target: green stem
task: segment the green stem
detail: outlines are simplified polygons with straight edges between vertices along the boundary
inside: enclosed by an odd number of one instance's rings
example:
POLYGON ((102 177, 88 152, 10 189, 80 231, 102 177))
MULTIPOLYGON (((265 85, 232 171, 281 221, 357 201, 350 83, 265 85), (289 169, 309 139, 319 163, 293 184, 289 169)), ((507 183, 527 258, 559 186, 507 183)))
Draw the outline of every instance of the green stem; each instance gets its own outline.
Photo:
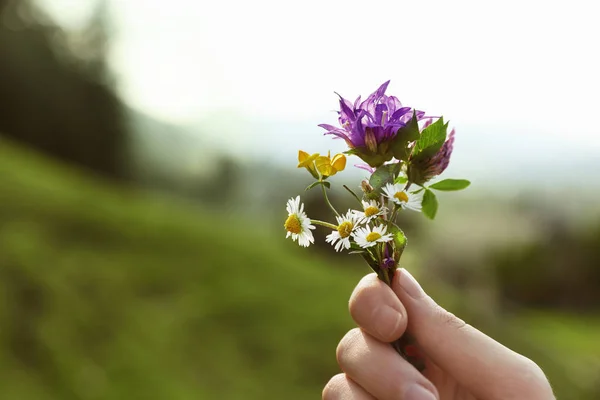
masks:
POLYGON ((337 230, 338 228, 336 225, 326 222, 318 220, 311 219, 310 222, 313 224, 318 225, 329 228, 333 230, 337 230))
POLYGON ((380 268, 380 263, 375 255, 371 249, 367 249, 366 253, 363 253, 362 256, 363 258, 371 268, 378 276, 379 279, 385 282, 389 287, 390 283, 387 276, 386 271, 380 268))
POLYGON ((380 269, 381 273, 377 274, 379 275, 379 279, 383 280, 387 285, 391 287, 391 281, 389 276, 386 270, 380 269))
POLYGON ((321 185, 323 194, 326 202, 330 208, 335 214, 335 215, 339 217, 340 215, 331 203, 328 197, 326 192, 325 185, 321 185))
POLYGON ((394 206, 394 210, 391 217, 390 218, 389 222, 390 222, 394 223, 396 219, 397 213, 400 208, 395 203, 394 206))
POLYGON ((344 185, 343 186, 358 202, 361 206, 362 208, 362 202, 361 200, 348 186, 344 185))
MULTIPOLYGON (((416 341, 414 337, 406 331, 400 338, 391 343, 392 347, 399 353, 401 357, 407 361, 416 368, 419 372, 423 372, 425 369, 425 364, 423 359, 407 354, 407 346, 416 346, 416 341)), ((381 274, 378 273, 379 279, 383 280, 387 285, 391 287, 391 281, 393 280, 394 274, 398 272, 395 270, 391 270, 389 271, 385 271, 381 274)))

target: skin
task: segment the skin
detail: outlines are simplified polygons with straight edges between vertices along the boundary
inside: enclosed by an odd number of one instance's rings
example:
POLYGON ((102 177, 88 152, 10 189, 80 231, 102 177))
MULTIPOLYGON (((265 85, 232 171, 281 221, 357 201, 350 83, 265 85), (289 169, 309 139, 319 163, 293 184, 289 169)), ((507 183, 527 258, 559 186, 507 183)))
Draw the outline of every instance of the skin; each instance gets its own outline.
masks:
POLYGON ((513 399, 546 400, 555 399, 550 385, 542 370, 532 361, 500 344, 439 306, 423 290, 414 278, 403 268, 396 272, 391 288, 379 280, 374 273, 363 278, 354 290, 349 303, 350 313, 359 327, 348 332, 340 342, 337 349, 337 359, 343 373, 334 376, 325 386, 322 396, 324 400, 371 400, 509 400, 513 399), (422 374, 399 356, 389 344, 400 337, 406 331, 410 332, 419 344, 419 350, 425 360, 426 368, 422 374))

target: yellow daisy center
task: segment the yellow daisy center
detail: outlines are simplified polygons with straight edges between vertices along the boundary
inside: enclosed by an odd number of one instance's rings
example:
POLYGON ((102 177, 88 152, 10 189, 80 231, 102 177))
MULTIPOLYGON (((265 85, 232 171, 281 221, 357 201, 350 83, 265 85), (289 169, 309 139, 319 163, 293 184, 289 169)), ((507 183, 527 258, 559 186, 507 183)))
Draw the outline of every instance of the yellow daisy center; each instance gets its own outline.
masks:
POLYGON ((284 226, 286 230, 294 234, 300 234, 302 230, 301 222, 296 214, 291 214, 286 220, 284 226))
POLYGON ((383 236, 377 232, 371 232, 366 236, 366 240, 369 242, 373 242, 381 238, 383 236))
POLYGON ((364 212, 366 217, 370 217, 375 215, 379 212, 379 208, 374 206, 369 206, 365 208, 364 212))
POLYGON ((341 238, 345 238, 349 236, 350 236, 351 233, 353 228, 354 227, 352 222, 348 221, 344 221, 338 226, 337 230, 341 238))
POLYGON ((402 202, 408 202, 408 197, 406 193, 402 191, 403 192, 398 192, 394 194, 394 197, 402 202))

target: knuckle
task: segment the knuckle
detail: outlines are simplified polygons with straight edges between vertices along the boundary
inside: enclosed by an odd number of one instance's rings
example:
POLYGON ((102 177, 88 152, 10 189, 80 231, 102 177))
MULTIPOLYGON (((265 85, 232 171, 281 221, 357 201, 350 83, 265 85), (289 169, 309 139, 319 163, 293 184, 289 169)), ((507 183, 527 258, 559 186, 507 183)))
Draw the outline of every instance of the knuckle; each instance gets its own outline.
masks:
POLYGON ((388 398, 391 400, 403 400, 404 398, 403 394, 407 391, 406 382, 402 379, 395 379, 387 382, 383 388, 383 392, 386 394, 386 398, 388 398))
POLYGON ((346 379, 344 374, 338 374, 331 378, 325 386, 322 392, 322 400, 333 400, 341 398, 342 394, 342 388, 344 384, 346 379))
MULTIPOLYGON (((428 380, 421 376, 420 379, 415 380, 410 383, 404 379, 395 379, 387 381, 385 384, 383 391, 385 394, 384 398, 392 400, 402 400, 406 399, 406 394, 408 389, 408 385, 412 383, 414 385, 415 383, 430 393, 431 395, 427 397, 427 399, 434 398, 439 400, 439 395, 437 390, 435 386, 428 380)), ((423 394, 418 398, 422 398, 423 394)))
POLYGON ((523 363, 521 376, 522 384, 527 390, 531 399, 554 399, 552 388, 543 370, 534 362, 526 357, 522 357, 522 363, 523 363))
POLYGON ((346 333, 346 334, 341 340, 338 345, 336 351, 336 358, 339 365, 343 370, 344 365, 348 365, 348 360, 352 353, 354 348, 362 336, 362 332, 359 328, 355 328, 346 333))
POLYGON ((450 328, 456 330, 461 330, 468 326, 466 322, 454 315, 453 313, 449 312, 440 306, 436 304, 434 313, 435 311, 436 318, 440 321, 442 325, 450 328))
POLYGON ((541 368, 533 361, 521 355, 518 355, 519 359, 514 368, 514 373, 511 378, 507 380, 495 397, 499 399, 510 398, 525 398, 533 400, 548 400, 555 399, 552 389, 549 382, 541 368))

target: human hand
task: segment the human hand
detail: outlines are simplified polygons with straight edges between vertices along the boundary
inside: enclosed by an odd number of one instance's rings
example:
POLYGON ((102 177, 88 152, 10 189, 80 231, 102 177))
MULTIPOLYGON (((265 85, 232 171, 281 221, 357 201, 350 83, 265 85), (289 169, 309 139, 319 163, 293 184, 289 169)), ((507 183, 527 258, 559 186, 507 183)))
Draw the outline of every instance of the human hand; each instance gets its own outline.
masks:
POLYGON ((541 369, 532 361, 500 344, 437 305, 423 290, 413 277, 404 268, 396 271, 391 289, 373 273, 362 279, 355 289, 350 299, 350 313, 359 327, 348 332, 338 345, 337 360, 344 373, 334 376, 327 384, 323 391, 323 400, 343 399, 366 400, 370 399, 389 400, 501 400, 515 399, 530 400, 549 400, 555 398, 549 383, 541 369), (400 356, 389 344, 400 337, 406 330, 415 337, 427 367, 422 374, 400 356))

